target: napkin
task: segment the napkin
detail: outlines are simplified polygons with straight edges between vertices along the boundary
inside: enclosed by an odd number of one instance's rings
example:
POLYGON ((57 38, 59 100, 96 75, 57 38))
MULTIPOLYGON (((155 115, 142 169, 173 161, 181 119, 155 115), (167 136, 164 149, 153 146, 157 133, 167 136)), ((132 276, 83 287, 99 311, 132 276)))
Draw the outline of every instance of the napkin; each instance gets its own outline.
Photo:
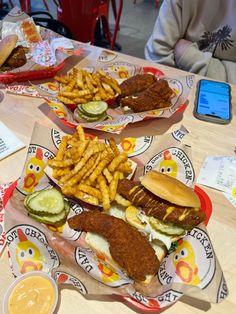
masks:
POLYGON ((203 164, 198 177, 197 182, 199 184, 205 185, 218 190, 222 191, 226 198, 231 202, 234 207, 236 207, 236 157, 232 156, 208 156, 205 160, 203 164))
POLYGON ((0 160, 25 147, 25 144, 18 139, 0 120, 0 160))

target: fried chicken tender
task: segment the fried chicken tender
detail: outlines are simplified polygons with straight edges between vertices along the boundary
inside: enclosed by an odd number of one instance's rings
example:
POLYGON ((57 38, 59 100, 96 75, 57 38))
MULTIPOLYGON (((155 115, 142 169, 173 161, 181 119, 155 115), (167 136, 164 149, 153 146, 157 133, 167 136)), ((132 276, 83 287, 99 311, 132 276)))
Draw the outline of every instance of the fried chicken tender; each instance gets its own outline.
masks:
POLYGON ((157 79, 154 75, 150 74, 138 74, 129 78, 120 84, 121 94, 119 97, 120 98, 127 96, 134 95, 143 91, 153 84, 153 83, 157 81, 157 79))
POLYGON ((144 212, 148 215, 158 219, 166 223, 172 223, 181 226, 185 227, 187 229, 191 229, 206 219, 205 213, 200 209, 189 207, 184 207, 173 204, 165 200, 160 198, 149 191, 142 186, 139 182, 132 181, 125 179, 119 180, 118 188, 117 192, 128 200, 135 206, 141 207, 144 212), (167 215, 167 207, 174 207, 174 209, 167 215), (184 213, 183 219, 179 219, 184 213))
POLYGON ((123 220, 98 211, 90 211, 88 212, 84 212, 68 219, 69 226, 73 229, 80 229, 87 232, 94 232, 106 238, 109 243, 109 247, 112 258, 125 270, 126 270, 129 277, 137 281, 143 281, 146 279, 146 275, 152 275, 156 274, 159 268, 160 264, 155 254, 154 250, 144 236, 140 232, 133 228, 124 221, 123 220))
POLYGON ((157 109, 170 107, 171 103, 170 99, 173 94, 172 90, 169 86, 167 81, 162 79, 160 79, 150 86, 145 90, 137 95, 137 97, 133 98, 132 96, 123 98, 120 102, 121 106, 127 106, 135 112, 139 112, 157 109))

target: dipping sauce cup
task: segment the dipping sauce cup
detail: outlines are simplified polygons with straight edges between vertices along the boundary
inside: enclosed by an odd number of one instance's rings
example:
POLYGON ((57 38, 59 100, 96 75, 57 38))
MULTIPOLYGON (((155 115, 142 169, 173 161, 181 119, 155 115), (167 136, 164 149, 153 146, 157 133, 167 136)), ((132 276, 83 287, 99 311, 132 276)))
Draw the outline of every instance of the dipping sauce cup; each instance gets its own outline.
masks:
POLYGON ((58 300, 58 290, 57 285, 53 278, 48 274, 41 271, 32 271, 34 272, 29 272, 17 277, 9 287, 4 297, 3 306, 3 313, 6 314, 53 314, 55 310, 58 300))

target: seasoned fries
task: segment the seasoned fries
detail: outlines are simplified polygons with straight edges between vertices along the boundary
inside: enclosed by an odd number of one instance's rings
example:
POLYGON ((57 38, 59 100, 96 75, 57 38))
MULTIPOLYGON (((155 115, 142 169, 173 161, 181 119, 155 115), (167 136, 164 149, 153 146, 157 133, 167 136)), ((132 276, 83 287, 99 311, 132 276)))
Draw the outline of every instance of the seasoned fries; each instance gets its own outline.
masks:
POLYGON ((127 154, 119 152, 116 146, 114 139, 109 140, 107 144, 100 142, 97 137, 94 138, 86 137, 83 128, 79 125, 76 132, 71 136, 63 136, 56 158, 48 160, 48 165, 53 169, 52 176, 57 179, 62 191, 66 196, 73 197, 93 205, 101 205, 106 212, 110 208, 113 201, 125 206, 129 206, 130 202, 121 197, 117 192, 118 183, 120 179, 125 177, 132 173, 132 164, 127 158, 127 154))
POLYGON ((120 88, 116 80, 110 77, 104 72, 100 70, 92 74, 85 70, 81 69, 74 68, 72 72, 65 76, 54 76, 55 80, 59 82, 61 87, 57 99, 66 104, 76 103, 74 104, 81 104, 85 103, 89 101, 98 101, 102 100, 105 101, 113 98, 121 93, 120 88))

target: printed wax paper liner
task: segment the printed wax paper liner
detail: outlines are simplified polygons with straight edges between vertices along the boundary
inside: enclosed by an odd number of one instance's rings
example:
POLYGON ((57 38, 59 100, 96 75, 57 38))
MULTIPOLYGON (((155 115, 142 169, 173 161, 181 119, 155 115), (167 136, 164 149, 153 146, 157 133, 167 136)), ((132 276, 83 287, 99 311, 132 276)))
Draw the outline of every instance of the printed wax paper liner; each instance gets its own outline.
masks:
MULTIPOLYGON (((8 93, 33 97, 40 98, 45 96, 52 97, 56 97, 59 91, 59 83, 56 81, 47 82, 36 84, 25 83, 17 84, 14 83, 9 85, 9 84, 5 87, 8 93)), ((102 68, 106 73, 112 77, 120 79, 120 74, 119 70, 122 69, 126 71, 126 78, 138 73, 147 71, 152 73, 158 77, 160 76, 160 72, 164 77, 164 74, 157 69, 151 68, 141 68, 137 66, 130 64, 126 62, 116 62, 108 67, 102 68)), ((87 44, 80 44, 79 48, 81 52, 86 51, 88 52, 86 56, 84 52, 84 60, 90 54, 91 50, 87 44)), ((83 69, 91 73, 96 71, 94 66, 84 66, 83 64, 83 69)), ((109 51, 109 54, 117 56, 114 52, 109 51)), ((107 55, 108 51, 102 50, 101 55, 106 52, 107 55)), ((99 56, 97 61, 101 62, 99 56)), ((49 34, 50 30, 47 30, 47 34, 49 34)), ((71 65, 71 69, 72 67, 75 65, 71 65)), ((76 66, 79 68, 79 65, 76 66)), ((62 102, 56 101, 60 103, 62 102)))
MULTIPOLYGON (((176 250, 166 256, 162 262, 158 273, 150 284, 146 286, 136 283, 131 279, 116 265, 112 265, 102 256, 94 254, 85 244, 83 232, 70 229, 67 223, 57 228, 52 226, 41 224, 27 216, 27 212, 23 205, 24 196, 36 191, 48 188, 51 183, 43 171, 49 158, 54 158, 63 133, 53 129, 48 129, 36 123, 34 129, 25 164, 22 174, 6 206, 5 227, 11 265, 13 272, 16 276, 33 269, 52 273, 60 283, 72 283, 81 293, 98 295, 117 294, 124 296, 130 296, 148 307, 163 308, 176 302, 182 295, 193 294, 200 299, 216 303, 221 302, 228 294, 224 277, 205 227, 201 225, 195 228, 179 241, 176 250)), ((160 137, 144 137, 135 139, 129 138, 128 142, 124 142, 120 144, 136 162, 139 161, 139 168, 144 164, 147 170, 148 160, 160 160, 153 168, 171 166, 174 171, 172 175, 178 178, 178 174, 190 162, 189 148, 181 143, 182 138, 188 134, 187 130, 183 127, 178 131, 160 137), (176 163, 177 167, 172 166, 176 163)), ((70 199, 70 210, 69 217, 92 208, 84 203, 70 199)), ((190 177, 190 173, 179 176, 185 181, 190 177)), ((188 183, 193 182, 194 174, 188 183)), ((151 167, 155 163, 151 162, 151 167)))
POLYGON ((50 99, 46 103, 40 106, 40 110, 56 123, 62 130, 67 127, 75 129, 78 124, 81 124, 84 128, 112 133, 116 134, 120 134, 125 127, 130 123, 135 123, 143 120, 147 120, 155 118, 169 118, 178 111, 185 109, 188 95, 194 84, 194 75, 182 76, 184 77, 173 78, 163 77, 168 81, 169 85, 174 91, 176 95, 171 101, 172 105, 170 108, 153 110, 137 113, 128 112, 130 113, 124 113, 120 107, 114 108, 109 107, 107 111, 108 119, 102 122, 84 123, 78 123, 75 118, 72 112, 76 107, 75 105, 67 106, 57 100, 56 97, 59 87, 55 81, 35 86, 27 87, 27 85, 14 85, 7 87, 7 92, 25 95, 29 95, 33 97, 43 97, 47 100, 50 99))
MULTIPOLYGON (((56 66, 60 64, 69 57, 73 55, 79 56, 78 61, 85 56, 85 51, 80 51, 80 45, 78 42, 70 40, 52 31, 42 27, 39 28, 43 42, 36 44, 31 53, 33 53, 33 57, 28 59, 26 64, 20 67, 4 73, 6 74, 31 71, 36 70, 46 69, 50 66, 56 66), (41 57, 39 64, 37 63, 39 50, 37 45, 40 45, 41 51, 44 50, 45 54, 44 63, 41 57)), ((24 40, 24 36, 20 32, 20 22, 24 20, 29 18, 29 16, 23 12, 17 7, 14 7, 0 23, 0 33, 3 32, 4 36, 14 33, 18 35, 19 39, 19 43, 27 47, 27 43, 24 40)))
POLYGON ((5 247, 6 243, 6 236, 4 228, 4 220, 5 212, 3 204, 3 198, 5 194, 8 189, 10 184, 2 184, 4 185, 0 185, 0 257, 5 247))
MULTIPOLYGON (((110 133, 120 134, 125 127, 130 123, 135 123, 140 121, 145 120, 156 118, 169 118, 176 112, 181 109, 181 106, 185 106, 190 89, 193 87, 194 81, 194 75, 187 76, 175 78, 163 77, 168 81, 169 85, 174 91, 176 95, 171 101, 172 105, 170 108, 152 110, 144 112, 136 113, 129 112, 125 114, 120 107, 115 109, 114 108, 110 108, 107 110, 108 120, 100 122, 87 123, 78 123, 73 115, 69 114, 71 110, 61 103, 60 106, 63 108, 64 116, 60 121, 68 126, 75 127, 79 124, 81 124, 84 128, 96 130, 103 131, 110 133)), ((45 113, 43 105, 39 108, 45 113)), ((61 127, 61 123, 57 126, 61 127)), ((53 109, 50 105, 51 111, 53 109)), ((57 114, 55 110, 54 113, 57 114)))

